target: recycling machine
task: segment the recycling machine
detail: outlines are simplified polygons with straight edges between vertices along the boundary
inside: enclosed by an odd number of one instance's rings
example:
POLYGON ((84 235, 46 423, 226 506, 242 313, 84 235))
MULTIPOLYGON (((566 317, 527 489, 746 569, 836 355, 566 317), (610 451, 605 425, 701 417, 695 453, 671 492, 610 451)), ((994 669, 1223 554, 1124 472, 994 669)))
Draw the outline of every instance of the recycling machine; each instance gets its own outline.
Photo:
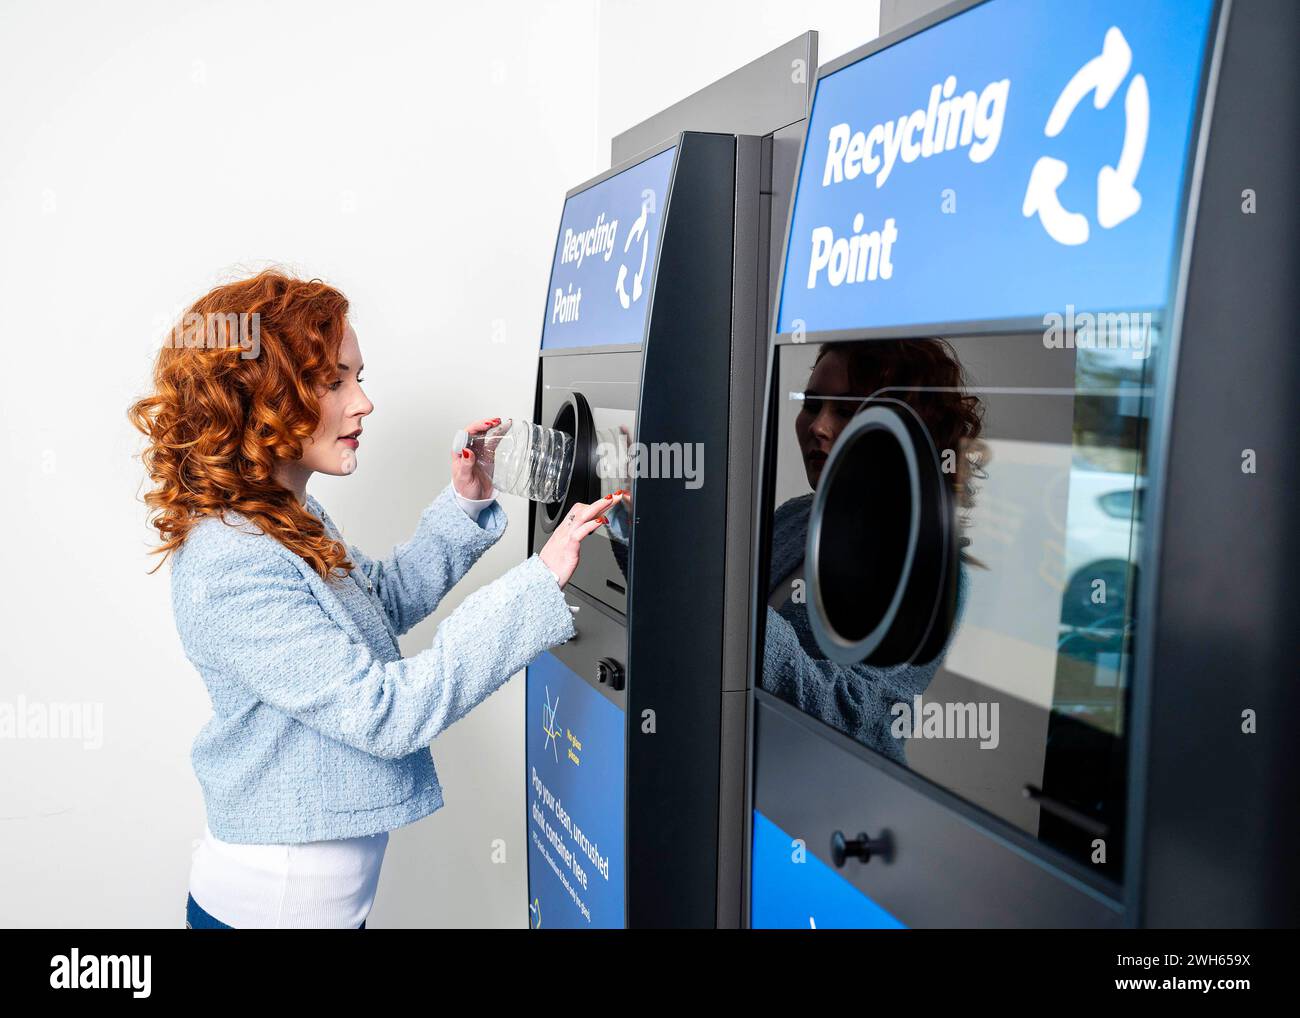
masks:
POLYGON ((808 33, 614 138, 615 168, 571 191, 565 200, 547 294, 534 421, 572 434, 577 454, 564 498, 530 507, 531 550, 539 549, 570 507, 623 487, 633 497, 584 542, 579 565, 565 591, 577 625, 577 637, 536 660, 527 670, 527 826, 530 923, 536 928, 739 926, 742 912, 748 715, 750 564, 762 383, 774 283, 772 239, 784 224, 815 57, 815 35, 808 33))
POLYGON ((1297 163, 1296 5, 1204 0, 986 0, 953 4, 823 67, 818 76, 788 229, 768 370, 753 603, 755 722, 747 921, 754 927, 1292 925, 1300 915, 1300 879, 1293 861, 1297 753, 1288 733, 1297 708, 1292 608, 1297 602, 1296 462, 1298 351, 1292 322, 1299 228, 1290 178, 1297 163))

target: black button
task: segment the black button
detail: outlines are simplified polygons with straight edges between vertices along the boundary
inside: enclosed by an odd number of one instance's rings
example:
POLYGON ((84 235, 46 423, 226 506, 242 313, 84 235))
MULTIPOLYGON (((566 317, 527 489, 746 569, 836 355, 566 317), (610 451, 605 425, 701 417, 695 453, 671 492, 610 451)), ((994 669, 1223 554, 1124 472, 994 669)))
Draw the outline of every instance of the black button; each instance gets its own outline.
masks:
POLYGON ((597 679, 602 684, 607 684, 614 690, 622 690, 625 685, 625 678, 623 670, 620 664, 612 658, 602 658, 597 663, 597 679))

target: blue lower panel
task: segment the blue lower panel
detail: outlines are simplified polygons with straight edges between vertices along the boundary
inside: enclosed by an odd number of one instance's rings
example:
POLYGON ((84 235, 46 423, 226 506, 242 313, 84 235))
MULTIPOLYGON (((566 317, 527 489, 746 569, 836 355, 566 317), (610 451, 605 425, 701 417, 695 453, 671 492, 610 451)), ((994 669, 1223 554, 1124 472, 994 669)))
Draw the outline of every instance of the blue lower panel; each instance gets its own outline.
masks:
POLYGON ((756 928, 904 928, 901 922, 862 893, 761 813, 754 810, 751 903, 751 927, 756 928))
POLYGON ((555 657, 545 652, 527 669, 527 825, 530 922, 534 928, 622 928, 625 924, 625 864, 624 859, 625 741, 623 712, 555 657))

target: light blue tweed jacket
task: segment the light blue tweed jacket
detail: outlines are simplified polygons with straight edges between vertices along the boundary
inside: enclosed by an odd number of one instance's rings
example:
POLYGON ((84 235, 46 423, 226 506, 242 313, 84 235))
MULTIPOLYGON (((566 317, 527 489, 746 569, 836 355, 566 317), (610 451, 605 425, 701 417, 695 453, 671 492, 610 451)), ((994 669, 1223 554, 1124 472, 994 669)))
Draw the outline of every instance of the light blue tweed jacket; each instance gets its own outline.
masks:
MULTIPOLYGON (((172 608, 184 651, 205 682, 215 712, 194 741, 191 759, 204 796, 208 824, 216 838, 237 843, 296 843, 385 832, 430 814, 444 803, 428 744, 438 733, 463 716, 541 652, 574 636, 574 621, 556 579, 536 554, 471 594, 439 625, 430 648, 403 660, 397 639, 434 611, 442 598, 506 529, 506 512, 494 501, 473 521, 456 501, 450 483, 423 512, 414 536, 382 560, 372 560, 348 544, 353 571, 327 583, 298 556, 236 514, 206 518, 193 529, 173 559, 172 608)), ((340 541, 341 534, 316 500, 308 495, 307 506, 340 541)))

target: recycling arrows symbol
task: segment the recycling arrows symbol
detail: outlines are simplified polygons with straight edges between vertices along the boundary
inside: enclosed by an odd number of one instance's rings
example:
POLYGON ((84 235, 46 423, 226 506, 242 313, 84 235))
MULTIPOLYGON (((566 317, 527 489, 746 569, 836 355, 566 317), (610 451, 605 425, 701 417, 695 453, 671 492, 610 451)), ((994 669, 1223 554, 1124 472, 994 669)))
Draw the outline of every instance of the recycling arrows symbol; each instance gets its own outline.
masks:
POLYGON ((1149 97, 1145 77, 1138 73, 1129 84, 1125 97, 1126 130, 1120 158, 1116 167, 1103 166, 1099 172, 1097 218, 1100 226, 1107 229, 1112 228, 1135 214, 1141 206, 1141 195, 1134 185, 1144 155, 1149 125, 1149 97))
POLYGON ((642 248, 640 265, 632 280, 633 286, 630 298, 625 287, 628 271, 627 264, 621 264, 616 281, 615 288, 622 308, 627 309, 642 296, 643 288, 643 278, 647 262, 649 238, 647 223, 650 206, 649 202, 643 202, 641 214, 634 222, 625 240, 624 253, 628 252, 633 241, 639 237, 642 242, 642 248))
MULTIPOLYGON (((1145 78, 1140 72, 1133 77, 1125 94, 1125 133, 1120 156, 1115 166, 1102 166, 1097 179, 1097 222, 1103 229, 1110 229, 1130 218, 1141 208, 1141 195, 1134 185, 1144 156, 1148 133, 1150 112, 1149 95, 1145 78)), ((1095 109, 1104 109, 1116 93, 1130 70, 1132 59, 1131 49, 1119 28, 1112 25, 1106 33, 1101 54, 1088 61, 1072 77, 1056 100, 1044 129, 1049 139, 1060 134, 1079 103, 1091 92, 1095 109)), ((1086 243, 1090 234, 1090 223, 1085 215, 1064 208, 1057 193, 1070 171, 1065 161, 1042 155, 1034 165, 1022 205, 1023 216, 1030 217, 1037 214, 1046 232, 1059 243, 1072 246, 1086 243)))

